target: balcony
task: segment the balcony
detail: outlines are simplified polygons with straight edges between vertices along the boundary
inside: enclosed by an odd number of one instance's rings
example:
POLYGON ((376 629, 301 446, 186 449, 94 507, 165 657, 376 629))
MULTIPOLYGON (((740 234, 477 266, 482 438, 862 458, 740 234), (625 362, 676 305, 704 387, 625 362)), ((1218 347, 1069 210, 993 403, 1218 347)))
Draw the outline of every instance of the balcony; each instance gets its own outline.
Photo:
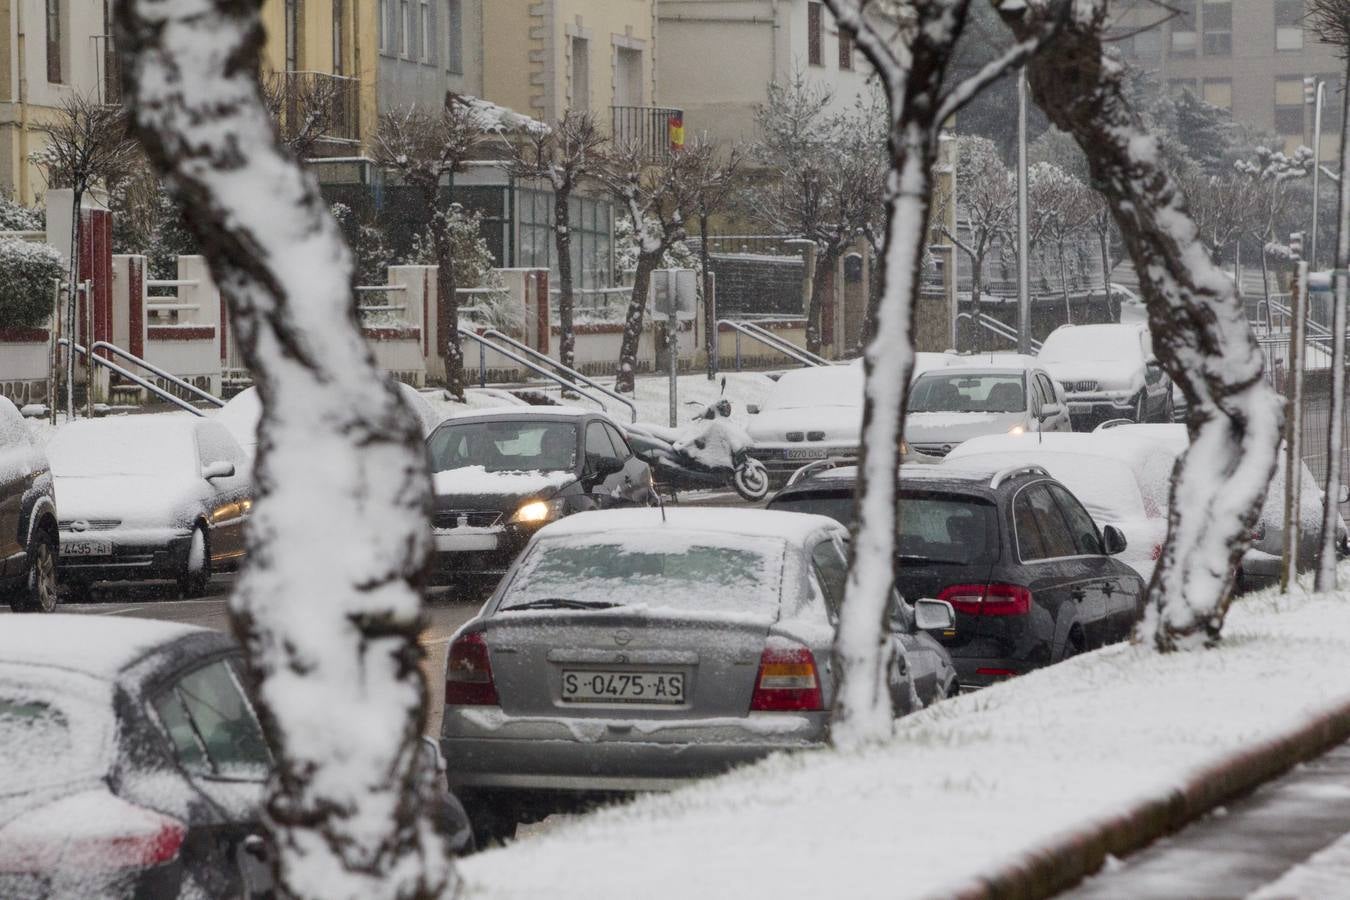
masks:
POLYGON ((627 106, 612 106, 612 141, 618 147, 639 147, 648 159, 664 159, 671 151, 681 148, 684 142, 683 113, 681 109, 665 107, 627 106))
POLYGON ((349 152, 349 145, 360 141, 360 81, 356 78, 311 71, 289 71, 271 75, 266 90, 271 95, 269 102, 280 122, 283 136, 289 144, 308 146, 314 155, 349 152))

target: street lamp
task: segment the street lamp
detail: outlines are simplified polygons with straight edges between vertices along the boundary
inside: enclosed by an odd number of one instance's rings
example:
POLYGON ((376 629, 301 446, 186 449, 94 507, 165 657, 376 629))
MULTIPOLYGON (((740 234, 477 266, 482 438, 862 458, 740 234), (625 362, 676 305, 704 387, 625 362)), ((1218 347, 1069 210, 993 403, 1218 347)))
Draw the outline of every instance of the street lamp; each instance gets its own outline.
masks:
POLYGON ((1019 71, 1018 82, 1018 139, 1017 180, 1018 306, 1018 352, 1028 356, 1031 352, 1031 323, 1029 285, 1027 127, 1027 85, 1026 70, 1024 65, 1019 71))
POLYGON ((1326 82, 1313 76, 1304 78, 1305 103, 1314 105, 1314 137, 1313 200, 1312 221, 1309 252, 1307 258, 1312 266, 1316 268, 1319 230, 1318 224, 1319 220, 1321 162, 1321 141, 1323 110, 1326 82))

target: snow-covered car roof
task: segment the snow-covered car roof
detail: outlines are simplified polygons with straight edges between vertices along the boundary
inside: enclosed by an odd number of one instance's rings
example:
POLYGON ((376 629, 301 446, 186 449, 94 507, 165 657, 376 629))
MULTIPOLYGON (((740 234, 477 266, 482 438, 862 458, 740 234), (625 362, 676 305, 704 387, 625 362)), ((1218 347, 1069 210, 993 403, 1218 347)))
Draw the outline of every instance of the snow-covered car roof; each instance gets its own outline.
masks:
POLYGON ((837 521, 825 516, 768 510, 727 508, 667 509, 663 512, 656 508, 642 508, 583 512, 564 518, 541 529, 537 535, 540 540, 564 536, 594 535, 598 537, 622 537, 625 533, 644 532, 649 533, 663 529, 686 534, 693 532, 702 535, 762 537, 780 538, 798 545, 821 530, 844 531, 837 521))
POLYGON ((1036 368, 1041 365, 1035 356, 1016 353, 983 353, 952 357, 953 361, 948 364, 948 368, 959 369, 965 368, 1022 370, 1036 368))
POLYGON ((969 375, 974 376, 999 375, 1024 375, 1027 371, 1040 367, 1033 363, 1027 365, 957 364, 937 370, 930 370, 921 377, 940 377, 969 375))
MULTIPOLYGON (((939 481, 986 481, 1004 467, 972 465, 957 468, 931 464, 909 464, 901 466, 901 476, 903 483, 920 480, 939 481)), ((823 469, 796 483, 805 485, 812 481, 848 481, 855 480, 857 476, 857 467, 852 465, 823 469)))
POLYGON ((195 633, 209 633, 209 629, 167 621, 109 616, 57 614, 38 616, 7 616, 0 630, 0 661, 6 664, 53 666, 102 678, 111 678, 155 648, 195 633))
POLYGON ((573 419, 589 416, 598 416, 609 418, 602 410, 560 405, 556 406, 505 406, 476 409, 448 420, 456 423, 467 422, 487 418, 501 418, 517 420, 526 420, 538 418, 573 419))

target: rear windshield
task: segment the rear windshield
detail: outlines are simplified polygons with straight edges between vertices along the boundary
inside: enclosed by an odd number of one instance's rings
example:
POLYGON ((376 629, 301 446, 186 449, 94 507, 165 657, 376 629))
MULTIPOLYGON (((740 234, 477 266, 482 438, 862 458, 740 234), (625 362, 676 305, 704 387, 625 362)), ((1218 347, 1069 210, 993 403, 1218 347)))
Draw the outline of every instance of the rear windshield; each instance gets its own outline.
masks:
POLYGON ((777 613, 785 541, 767 538, 741 538, 715 542, 682 534, 640 533, 610 538, 566 537, 540 542, 528 555, 496 608, 505 612, 513 606, 554 600, 604 603, 625 607, 640 607, 656 612, 666 610, 706 613, 777 613))
MULTIPOLYGON (((903 564, 975 564, 993 562, 998 558, 999 536, 995 506, 978 498, 942 494, 903 492, 900 506, 900 554, 903 564)), ((851 493, 829 492, 797 494, 774 501, 770 507, 776 510, 827 515, 849 526, 854 522, 854 502, 851 493)))
POLYGON ((46 786, 68 783, 86 777, 99 775, 105 770, 112 730, 111 700, 98 681, 77 676, 44 677, 38 684, 8 673, 0 666, 0 746, 4 761, 0 766, 0 796, 23 793, 46 786))
POLYGON ((922 376, 914 383, 908 407, 910 412, 975 412, 998 413, 1022 412, 1027 408, 1023 374, 947 374, 939 372, 931 372, 922 376))
POLYGON ((573 470, 576 466, 577 434, 575 425, 569 422, 549 421, 498 421, 494 422, 474 422, 440 427, 429 439, 428 446, 432 471, 439 472, 480 465, 488 472, 573 470))

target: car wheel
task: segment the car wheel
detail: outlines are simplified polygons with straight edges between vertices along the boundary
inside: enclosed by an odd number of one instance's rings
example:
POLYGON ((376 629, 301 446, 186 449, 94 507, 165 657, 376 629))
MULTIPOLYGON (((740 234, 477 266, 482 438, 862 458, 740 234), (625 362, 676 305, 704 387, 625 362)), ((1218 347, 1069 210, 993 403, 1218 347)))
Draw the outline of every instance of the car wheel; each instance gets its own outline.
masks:
POLYGON ((54 543, 45 531, 34 536, 29 553, 29 568, 26 581, 20 592, 11 602, 11 609, 16 612, 31 612, 50 613, 55 611, 59 602, 57 591, 56 558, 54 543))
POLYGON ((1060 659, 1061 662, 1082 654, 1085 649, 1085 642, 1081 633, 1076 629, 1070 632, 1060 659))
POLYGON ((205 593, 210 577, 210 568, 209 545, 205 528, 200 524, 194 527, 184 572, 178 577, 178 585, 181 596, 186 599, 201 597, 205 593))

